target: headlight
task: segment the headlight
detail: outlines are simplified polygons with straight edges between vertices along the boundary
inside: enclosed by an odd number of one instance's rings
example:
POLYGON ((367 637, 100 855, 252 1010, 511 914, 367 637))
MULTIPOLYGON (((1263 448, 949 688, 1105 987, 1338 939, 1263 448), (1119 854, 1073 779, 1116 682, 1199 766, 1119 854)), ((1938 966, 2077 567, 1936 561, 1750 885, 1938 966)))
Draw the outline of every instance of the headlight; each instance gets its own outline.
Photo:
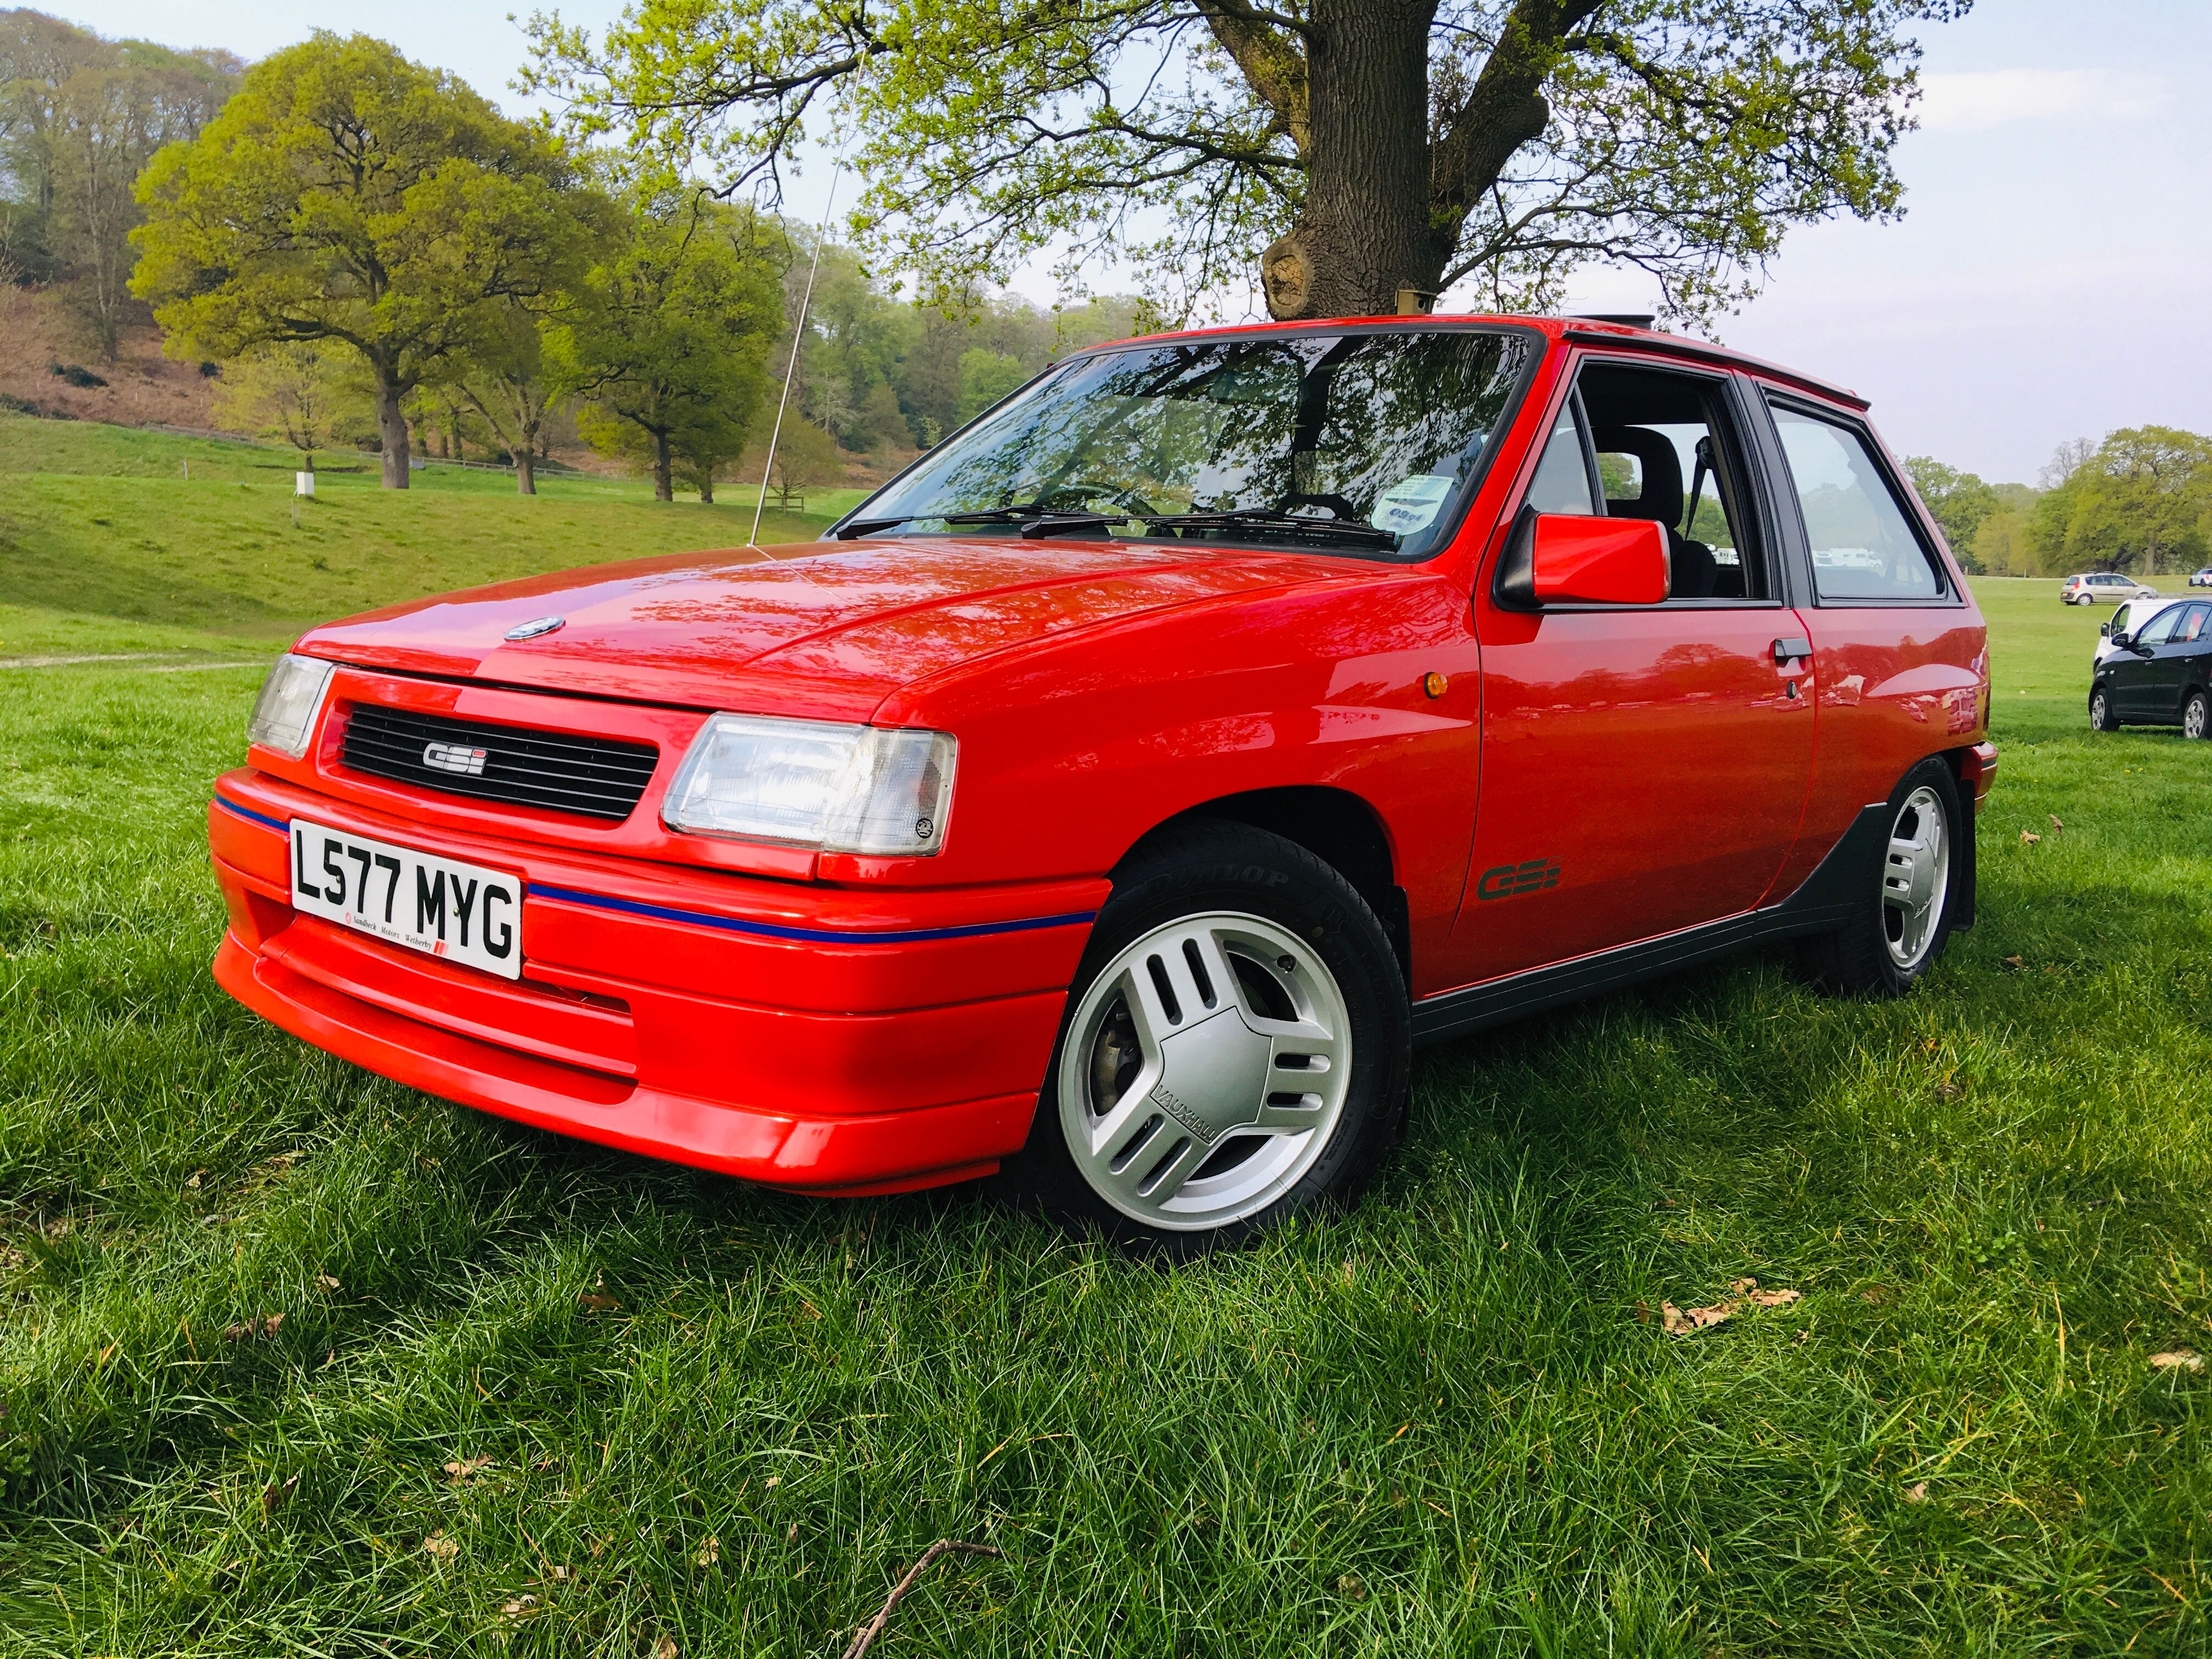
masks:
POLYGON ((326 660, 287 653, 278 658, 265 678, 247 726, 248 743, 268 747, 292 759, 303 756, 335 666, 326 660))
POLYGON ((711 717, 692 742, 663 806, 663 821, 671 830, 876 855, 927 855, 940 850, 957 750, 952 736, 939 732, 725 714, 711 717))

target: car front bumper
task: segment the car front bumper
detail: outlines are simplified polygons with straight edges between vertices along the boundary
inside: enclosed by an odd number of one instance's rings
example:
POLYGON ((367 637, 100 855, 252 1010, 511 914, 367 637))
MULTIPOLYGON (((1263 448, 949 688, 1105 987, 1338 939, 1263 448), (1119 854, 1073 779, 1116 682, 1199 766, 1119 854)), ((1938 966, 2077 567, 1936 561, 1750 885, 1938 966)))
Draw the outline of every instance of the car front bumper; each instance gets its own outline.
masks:
POLYGON ((403 1084, 509 1118, 617 1147, 780 1186, 853 1194, 907 1189, 987 1174, 1026 1139, 1066 991, 1108 884, 1102 879, 949 890, 839 889, 547 848, 530 842, 429 829, 243 769, 220 779, 209 813, 210 849, 230 918, 213 972, 231 995, 296 1036, 403 1084), (510 981, 361 934, 291 908, 288 824, 294 817, 523 876, 523 977, 510 981))

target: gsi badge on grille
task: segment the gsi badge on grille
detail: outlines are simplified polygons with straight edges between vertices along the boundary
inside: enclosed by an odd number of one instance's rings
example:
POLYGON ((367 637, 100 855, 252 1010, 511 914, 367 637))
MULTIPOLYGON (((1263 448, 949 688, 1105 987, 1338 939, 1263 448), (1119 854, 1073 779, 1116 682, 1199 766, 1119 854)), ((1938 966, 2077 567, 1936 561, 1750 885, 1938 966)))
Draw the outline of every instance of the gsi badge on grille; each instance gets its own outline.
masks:
POLYGON ((480 775, 483 773, 489 752, 486 749, 434 741, 427 744, 422 754, 422 763, 428 768, 458 775, 480 775))

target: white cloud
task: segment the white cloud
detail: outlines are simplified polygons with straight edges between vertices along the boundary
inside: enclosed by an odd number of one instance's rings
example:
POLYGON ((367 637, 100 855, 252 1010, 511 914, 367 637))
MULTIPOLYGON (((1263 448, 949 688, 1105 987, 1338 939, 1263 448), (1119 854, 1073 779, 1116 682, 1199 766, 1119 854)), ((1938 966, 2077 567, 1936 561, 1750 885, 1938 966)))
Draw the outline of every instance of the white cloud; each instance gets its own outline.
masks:
POLYGON ((1931 74, 1922 77, 1923 96, 1916 110, 1922 127, 1932 131, 1978 131, 2010 122, 2090 115, 2109 121, 2131 121, 2155 118, 2171 107, 2172 90, 2165 77, 2154 74, 2091 68, 2075 70, 2012 69, 1977 72, 1931 74))

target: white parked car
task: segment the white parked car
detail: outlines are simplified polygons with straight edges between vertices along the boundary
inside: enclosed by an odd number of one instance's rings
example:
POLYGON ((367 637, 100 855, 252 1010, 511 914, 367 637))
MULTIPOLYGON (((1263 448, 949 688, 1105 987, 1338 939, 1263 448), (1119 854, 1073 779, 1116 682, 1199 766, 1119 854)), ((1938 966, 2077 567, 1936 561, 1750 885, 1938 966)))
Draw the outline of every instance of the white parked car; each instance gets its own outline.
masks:
POLYGON ((2061 601, 2080 606, 2129 599, 2159 597, 2157 590, 2119 572, 2101 571, 2070 575, 2062 586, 2061 601))
POLYGON ((2207 566, 2191 574, 2188 579, 2188 585, 2192 587, 2202 586, 2212 587, 2212 566, 2207 566))
POLYGON ((2162 596, 2131 599, 2121 604, 2108 621, 2100 625, 2099 640, 2093 656, 2093 672, 2115 650, 2111 641, 2114 635, 2138 634, 2157 612, 2175 601, 2162 596))

